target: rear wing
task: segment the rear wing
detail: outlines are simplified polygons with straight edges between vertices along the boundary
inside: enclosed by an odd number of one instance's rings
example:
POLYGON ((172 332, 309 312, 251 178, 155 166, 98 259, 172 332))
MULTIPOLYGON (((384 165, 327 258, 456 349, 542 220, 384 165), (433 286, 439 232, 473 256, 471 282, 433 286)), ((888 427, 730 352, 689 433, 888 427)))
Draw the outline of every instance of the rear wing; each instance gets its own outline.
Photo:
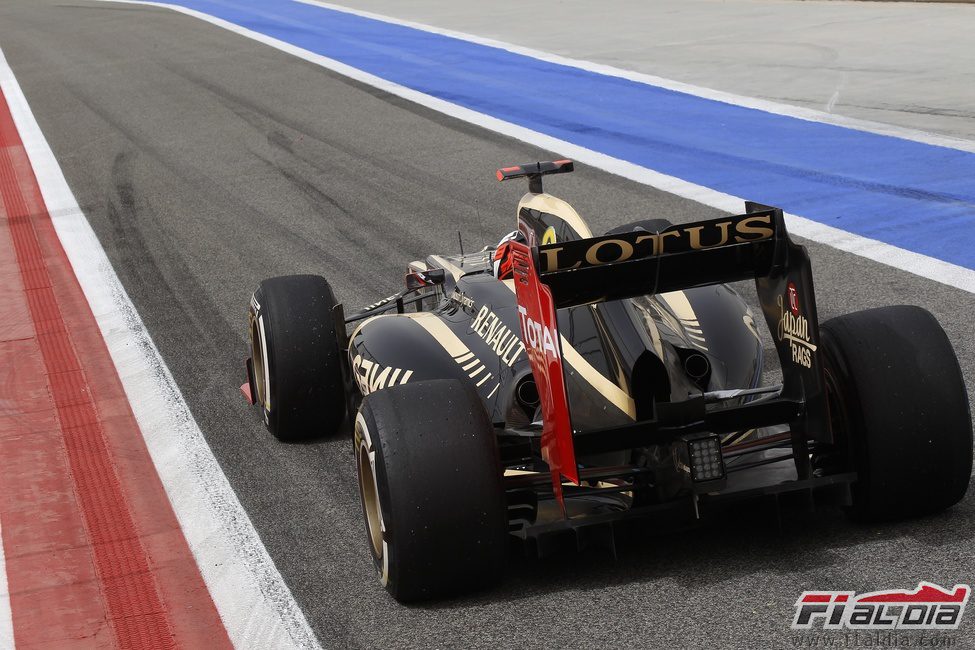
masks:
POLYGON ((808 433, 819 439, 830 441, 822 368, 817 353, 819 342, 818 321, 809 259, 804 248, 789 239, 782 210, 746 202, 746 214, 674 226, 658 232, 636 231, 546 245, 512 243, 514 276, 522 334, 540 396, 543 418, 542 453, 552 472, 553 491, 560 500, 563 478, 578 484, 580 476, 575 454, 630 448, 676 439, 677 435, 697 431, 721 432, 787 423, 803 447, 795 450, 797 459, 802 455, 808 433), (576 437, 566 393, 557 313, 557 309, 729 282, 754 279, 765 319, 774 340, 783 373, 783 387, 779 395, 753 404, 706 410, 703 395, 675 404, 658 404, 653 419, 576 437))
POLYGON ((572 172, 574 168, 573 161, 566 159, 554 161, 529 163, 497 169, 496 176, 499 182, 518 178, 527 177, 529 181, 529 191, 533 193, 542 193, 542 187, 541 176, 545 175, 567 173, 572 172))
POLYGON ((551 290, 557 308, 666 292, 769 275, 776 259, 787 257, 788 240, 780 211, 751 204, 748 214, 670 227, 660 232, 634 231, 580 240, 537 246, 538 276, 551 290))

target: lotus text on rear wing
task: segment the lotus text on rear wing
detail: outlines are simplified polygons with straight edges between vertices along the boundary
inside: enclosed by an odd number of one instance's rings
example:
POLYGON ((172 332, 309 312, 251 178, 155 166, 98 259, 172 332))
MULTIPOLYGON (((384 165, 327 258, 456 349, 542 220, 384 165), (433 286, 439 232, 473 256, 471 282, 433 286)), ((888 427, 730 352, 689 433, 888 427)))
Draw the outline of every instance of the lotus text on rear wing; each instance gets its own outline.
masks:
POLYGON ((559 271, 623 262, 634 259, 663 255, 766 240, 775 236, 771 214, 754 215, 744 215, 718 222, 705 222, 688 226, 676 226, 658 233, 643 232, 639 231, 586 240, 584 249, 578 245, 552 244, 539 246, 540 273, 559 271))

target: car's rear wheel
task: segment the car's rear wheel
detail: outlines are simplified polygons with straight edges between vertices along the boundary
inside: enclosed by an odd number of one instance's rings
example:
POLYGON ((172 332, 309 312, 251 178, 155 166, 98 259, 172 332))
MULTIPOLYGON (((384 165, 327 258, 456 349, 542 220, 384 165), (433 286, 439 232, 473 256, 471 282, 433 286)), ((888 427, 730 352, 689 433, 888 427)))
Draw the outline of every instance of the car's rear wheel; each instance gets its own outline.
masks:
POLYGON ((967 490, 972 469, 972 425, 965 383, 948 337, 932 315, 919 307, 893 306, 853 313, 828 320, 820 328, 831 417, 839 445, 844 449, 858 478, 852 489, 851 517, 863 520, 886 520, 936 513, 958 502, 967 490))
POLYGON ((500 577, 507 557, 507 518, 495 432, 478 397, 471 388, 456 380, 438 380, 393 386, 367 395, 355 422, 354 437, 356 465, 369 547, 377 571, 384 586, 396 599, 405 602, 440 597, 489 585, 500 577))
POLYGON ((332 311, 337 302, 328 283, 323 277, 311 275, 296 275, 272 278, 262 281, 250 304, 249 332, 255 393, 254 400, 262 409, 266 426, 279 440, 294 441, 336 433, 346 411, 338 345, 332 311))

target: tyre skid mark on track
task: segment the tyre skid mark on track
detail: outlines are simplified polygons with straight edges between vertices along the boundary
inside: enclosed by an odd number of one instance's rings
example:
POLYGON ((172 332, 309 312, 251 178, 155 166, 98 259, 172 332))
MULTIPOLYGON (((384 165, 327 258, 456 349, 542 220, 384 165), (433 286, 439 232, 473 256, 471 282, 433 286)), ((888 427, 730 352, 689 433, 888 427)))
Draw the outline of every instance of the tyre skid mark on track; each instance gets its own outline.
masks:
MULTIPOLYGON (((741 212, 744 199, 647 168, 444 100, 363 71, 341 62, 214 16, 179 5, 141 0, 96 0, 102 2, 138 5, 169 9, 202 20, 283 51, 373 87, 447 115, 566 156, 642 184, 731 213, 741 212)), ((837 228, 794 214, 787 214, 789 229, 793 234, 944 284, 975 293, 975 270, 837 228)), ((850 120, 841 126, 946 146, 952 141, 958 150, 965 151, 964 142, 862 121, 850 120)), ((369 15, 371 19, 437 32, 435 28, 415 26, 383 16, 369 15)), ((830 123, 818 118, 817 112, 794 109, 804 116, 790 115, 799 119, 830 123)), ((331 10, 360 15, 364 13, 333 5, 318 3, 331 10)), ((527 56, 541 55, 541 60, 554 60, 552 55, 523 50, 527 56)), ((768 107, 755 106, 758 110, 776 111, 771 102, 768 107)), ((452 35, 475 42, 479 40, 468 35, 452 35)), ((678 91, 694 94, 694 88, 689 86, 678 91)), ((611 69, 597 71, 603 74, 613 74, 611 69)), ((587 62, 573 62, 565 65, 577 65, 587 62)))

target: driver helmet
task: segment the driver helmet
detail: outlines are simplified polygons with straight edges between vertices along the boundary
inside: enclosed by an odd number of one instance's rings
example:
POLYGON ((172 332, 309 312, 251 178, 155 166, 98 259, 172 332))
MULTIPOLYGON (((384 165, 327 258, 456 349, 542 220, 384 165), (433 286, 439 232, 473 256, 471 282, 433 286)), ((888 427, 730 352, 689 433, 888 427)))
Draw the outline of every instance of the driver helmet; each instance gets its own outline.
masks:
POLYGON ((512 231, 503 237, 499 242, 495 249, 493 256, 493 272, 496 278, 500 280, 511 279, 513 276, 512 253, 511 242, 516 241, 524 242, 524 236, 518 231, 512 231))

